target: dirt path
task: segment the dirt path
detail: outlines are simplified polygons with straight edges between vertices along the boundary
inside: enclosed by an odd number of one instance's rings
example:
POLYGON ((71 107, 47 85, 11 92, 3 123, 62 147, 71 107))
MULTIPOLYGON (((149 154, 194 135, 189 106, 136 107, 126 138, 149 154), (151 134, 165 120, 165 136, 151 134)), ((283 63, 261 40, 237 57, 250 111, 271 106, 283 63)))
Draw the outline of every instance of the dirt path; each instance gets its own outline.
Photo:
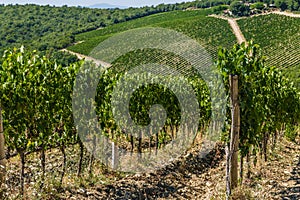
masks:
MULTIPOLYGON (((222 19, 227 20, 231 27, 236 37, 239 44, 243 43, 241 42, 246 42, 246 40, 243 34, 238 25, 237 20, 243 19, 249 17, 231 18, 219 15, 215 15, 213 14, 208 16, 222 19)), ((260 14, 253 15, 250 17, 254 17, 264 15, 275 14, 282 15, 290 17, 300 18, 300 14, 296 14, 288 12, 282 12, 278 10, 274 11, 260 14)))
POLYGON ((219 193, 220 187, 219 182, 214 180, 222 180, 221 182, 226 182, 222 179, 225 177, 225 171, 222 169, 225 167, 224 162, 222 162, 225 152, 222 145, 218 145, 204 157, 201 154, 199 147, 195 148, 190 152, 179 160, 169 165, 168 166, 153 173, 130 175, 125 178, 110 184, 104 185, 99 184, 84 194, 77 194, 75 198, 80 199, 87 198, 90 199, 212 199, 214 196, 214 192, 218 191, 219 193))
POLYGON ((228 21, 237 39, 239 44, 244 43, 242 42, 246 42, 246 40, 235 19, 228 19, 228 21))
POLYGON ((289 17, 300 18, 300 14, 296 14, 289 12, 274 11, 270 13, 272 13, 282 15, 288 16, 289 17))
POLYGON ((217 15, 209 15, 212 17, 218 18, 222 19, 227 20, 231 27, 233 32, 235 35, 239 44, 244 43, 242 42, 246 42, 246 40, 236 21, 236 19, 226 17, 217 15))
MULTIPOLYGON (((167 166, 152 173, 118 175, 118 173, 110 171, 101 167, 101 162, 95 162, 92 176, 85 171, 79 181, 76 177, 76 173, 79 149, 78 145, 69 146, 66 150, 68 161, 66 173, 62 186, 57 186, 58 182, 52 181, 61 178, 61 171, 63 156, 59 149, 52 149, 47 151, 46 155, 47 157, 45 189, 42 196, 47 195, 45 199, 74 200, 125 199, 197 199, 202 200, 221 199, 225 199, 225 167, 226 169, 225 151, 223 145, 219 143, 212 150, 208 150, 208 155, 203 155, 203 150, 200 143, 198 144, 182 155, 179 159, 174 161, 167 166)), ((269 155, 268 162, 264 163, 259 162, 255 168, 250 161, 251 169, 251 179, 246 179, 247 169, 246 162, 244 168, 244 176, 243 187, 239 188, 233 199, 290 200, 298 200, 300 196, 300 145, 279 139, 280 143, 276 147, 274 153, 269 155)), ((24 199, 40 199, 41 195, 35 192, 40 190, 40 176, 41 172, 40 161, 40 154, 37 152, 26 157, 25 178, 26 195, 24 199)), ((6 199, 18 199, 20 175, 19 177, 20 162, 19 157, 15 157, 8 160, 6 187, 6 199)), ((85 159, 84 166, 88 167, 88 159, 85 159)), ((89 154, 85 154, 85 158, 89 158, 89 154)))
POLYGON ((77 56, 78 59, 85 59, 87 61, 91 61, 95 63, 96 65, 100 65, 106 68, 112 67, 111 66, 111 64, 105 62, 91 57, 81 54, 65 49, 60 50, 66 52, 67 52, 73 55, 77 56))
MULTIPOLYGON (((67 199, 149 199, 197 199, 201 200, 220 199, 225 199, 225 168, 226 164, 224 159, 225 153, 224 149, 222 145, 217 145, 214 149, 209 152, 207 156, 203 157, 200 153, 200 146, 196 146, 183 156, 177 161, 172 163, 165 168, 155 171, 155 173, 149 173, 130 175, 115 181, 105 184, 98 183, 94 186, 78 192, 66 189, 62 195, 67 199)), ((256 168, 251 163, 251 178, 247 180, 246 175, 247 170, 245 165, 244 186, 238 190, 233 199, 258 199, 267 200, 271 199, 276 200, 298 200, 300 196, 300 154, 299 156, 300 146, 284 140, 276 147, 275 153, 269 156, 268 162, 259 164, 256 168)))

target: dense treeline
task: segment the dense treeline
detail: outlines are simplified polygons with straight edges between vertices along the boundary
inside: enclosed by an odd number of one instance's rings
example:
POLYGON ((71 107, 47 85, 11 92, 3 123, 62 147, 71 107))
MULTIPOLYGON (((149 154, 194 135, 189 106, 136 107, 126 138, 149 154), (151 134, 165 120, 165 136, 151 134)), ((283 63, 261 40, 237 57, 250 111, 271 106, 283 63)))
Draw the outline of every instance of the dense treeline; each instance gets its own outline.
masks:
POLYGON ((30 49, 37 49, 47 55, 47 57, 57 61, 58 63, 62 63, 66 66, 75 61, 76 61, 76 57, 63 53, 58 52, 55 50, 63 48, 74 42, 74 36, 75 34, 92 30, 112 24, 121 22, 159 12, 166 11, 172 8, 163 8, 163 6, 156 7, 130 8, 125 10, 115 9, 94 9, 78 7, 69 7, 65 6, 61 7, 47 6, 41 6, 30 4, 26 5, 0 5, 0 25, 1 29, 0 34, 0 54, 2 54, 5 49, 10 47, 24 45, 30 49))
POLYGON ((94 9, 82 7, 70 7, 66 6, 58 7, 48 5, 42 6, 32 4, 20 5, 0 5, 0 25, 1 29, 0 34, 0 54, 5 49, 10 47, 24 45, 29 48, 36 49, 43 51, 51 48, 58 49, 64 48, 74 42, 74 35, 83 32, 93 30, 113 24, 122 22, 161 12, 165 12, 175 10, 182 10, 195 5, 195 3, 162 4, 155 6, 138 8, 118 9, 94 9))
POLYGON ((76 60, 76 57, 58 52, 55 50, 64 48, 75 42, 74 38, 76 34, 105 27, 114 24, 138 18, 157 13, 175 10, 182 10, 192 6, 195 4, 193 3, 162 4, 155 6, 138 8, 118 9, 94 9, 82 7, 70 7, 66 6, 58 7, 48 5, 42 6, 32 4, 20 5, 8 5, 0 4, 0 54, 3 54, 4 49, 11 47, 23 45, 30 49, 36 49, 42 52, 46 53, 47 57, 57 61, 66 65, 68 65, 76 60))
POLYGON ((113 10, 103 9, 93 9, 78 7, 69 7, 65 6, 61 7, 30 5, 0 5, 0 26, 2 30, 0 37, 0 49, 22 44, 35 48, 42 51, 51 48, 59 49, 65 47, 74 41, 74 34, 91 30, 101 27, 104 27, 111 24, 129 20, 151 14, 159 11, 159 9, 153 7, 135 8, 130 8, 126 10, 112 9, 113 10))
POLYGON ((274 8, 279 9, 282 11, 288 10, 293 11, 300 11, 300 1, 298 0, 266 0, 258 1, 254 0, 246 1, 238 1, 236 0, 230 3, 230 9, 233 15, 238 16, 248 16, 254 14, 260 13, 265 10, 274 9, 274 8))

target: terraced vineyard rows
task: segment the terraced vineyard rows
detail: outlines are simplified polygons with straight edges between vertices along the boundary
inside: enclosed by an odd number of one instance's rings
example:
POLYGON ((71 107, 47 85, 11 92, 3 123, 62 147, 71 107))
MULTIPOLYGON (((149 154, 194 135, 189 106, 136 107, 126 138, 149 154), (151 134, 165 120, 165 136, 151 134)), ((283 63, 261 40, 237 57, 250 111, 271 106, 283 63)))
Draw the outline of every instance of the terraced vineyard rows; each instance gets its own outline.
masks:
POLYGON ((212 12, 208 11, 210 10, 205 11, 201 10, 198 10, 194 11, 175 11, 166 13, 162 13, 149 16, 133 20, 127 22, 114 25, 107 28, 105 28, 76 35, 75 41, 79 41, 95 37, 107 35, 114 33, 116 33, 130 29, 136 28, 153 24, 167 21, 171 21, 173 19, 189 18, 190 17, 192 18, 201 15, 206 15, 212 12))
POLYGON ((222 19, 218 19, 206 17, 208 14, 212 14, 210 10, 197 10, 195 11, 191 11, 163 13, 115 25, 103 29, 81 34, 79 34, 76 38, 77 41, 83 41, 82 43, 72 46, 68 48, 69 50, 87 55, 98 44, 114 34, 117 33, 135 28, 150 26, 153 27, 160 27, 172 29, 183 33, 199 41, 208 51, 210 53, 215 57, 219 46, 230 47, 237 41, 228 23, 222 19))
POLYGON ((300 61, 300 56, 299 58, 300 50, 300 43, 299 39, 300 33, 300 19, 281 15, 273 14, 269 14, 271 15, 266 15, 249 18, 245 18, 237 21, 247 40, 253 39, 257 43, 262 47, 264 54, 268 56, 267 62, 268 64, 283 68, 288 68, 293 67, 299 65, 300 61))
POLYGON ((156 26, 173 29, 177 31, 181 32, 192 38, 196 40, 215 58, 216 58, 217 51, 219 46, 229 47, 236 43, 236 38, 231 29, 230 25, 225 21, 221 19, 217 19, 208 17, 200 16, 189 20, 183 19, 179 20, 175 20, 171 22, 166 22, 155 25, 156 26))

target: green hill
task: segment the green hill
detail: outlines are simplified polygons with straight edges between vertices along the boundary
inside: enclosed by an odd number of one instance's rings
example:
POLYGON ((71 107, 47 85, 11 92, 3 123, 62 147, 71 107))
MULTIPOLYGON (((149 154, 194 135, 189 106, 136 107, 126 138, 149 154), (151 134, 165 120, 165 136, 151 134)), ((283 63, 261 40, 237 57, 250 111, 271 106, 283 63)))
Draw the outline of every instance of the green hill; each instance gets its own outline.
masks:
POLYGON ((176 7, 166 4, 151 7, 147 6, 139 8, 117 9, 94 9, 82 7, 70 7, 66 6, 58 7, 48 5, 42 6, 32 4, 20 5, 8 5, 0 4, 0 54, 6 49, 10 47, 17 47, 24 45, 28 48, 42 50, 40 51, 48 50, 52 48, 59 49, 66 47, 74 42, 74 35, 80 33, 97 29, 97 28, 104 27, 114 24, 150 15, 156 13, 165 12, 177 9, 184 9, 190 5, 186 3, 182 3, 176 7))
MULTIPOLYGON (((230 173, 235 172, 239 175, 237 188, 232 190, 230 199, 299 199, 300 179, 299 175, 300 129, 299 123, 300 109, 299 91, 286 79, 278 69, 266 65, 257 45, 233 45, 238 42, 232 31, 241 34, 235 21, 232 29, 226 20, 207 15, 221 11, 225 6, 209 9, 178 11, 167 12, 179 5, 157 7, 159 14, 143 17, 135 10, 96 10, 81 8, 25 6, 0 6, 0 87, 0 199, 211 199, 225 199, 227 187, 232 185, 225 182, 224 174, 226 169, 228 180, 232 181, 230 173), (220 82, 214 82, 218 77, 204 69, 201 75, 194 69, 193 61, 200 61, 201 55, 183 38, 160 34, 150 38, 148 32, 137 43, 133 33, 125 40, 142 45, 144 38, 155 39, 156 46, 172 43, 165 49, 141 48, 133 51, 121 38, 114 49, 110 48, 112 43, 108 43, 106 54, 118 57, 104 73, 92 64, 84 66, 82 61, 69 63, 65 66, 53 61, 51 56, 39 56, 43 51, 50 50, 55 52, 67 47, 71 51, 87 55, 102 41, 125 31, 144 27, 165 28, 175 30, 192 38, 204 47, 216 60, 215 64, 221 72, 220 82), (1 55, 1 49, 24 44, 29 48, 16 48, 1 55), (238 75, 238 85, 230 78, 232 74, 238 75), (239 168, 233 167, 233 160, 239 160, 239 168), (182 54, 176 55, 175 47, 179 47, 182 54), (158 64, 169 67, 161 71, 159 65, 150 64, 158 64), (190 55, 197 55, 190 61, 186 58, 190 55), (213 149, 214 138, 219 141, 213 149), (99 25, 107 19, 107 26, 99 25), (122 123, 118 118, 123 118, 128 122, 122 123), (120 49, 128 53, 117 54, 120 49), (236 90, 239 97, 233 97, 236 90), (135 170, 146 172, 136 174, 135 170), (221 45, 223 50, 216 53, 221 45), (236 144, 239 148, 231 149, 236 144), (134 68, 142 71, 128 70, 134 68), (238 86, 237 90, 233 89, 234 85, 238 86), (142 130, 149 125, 150 129, 142 130), (295 143, 287 142, 286 138, 295 143), (125 23, 119 23, 122 18, 125 23)), ((295 80, 299 80, 299 19, 275 15, 270 15, 237 20, 247 40, 253 39, 262 46, 268 64, 277 66, 284 70, 295 80)), ((195 3, 216 2, 220 0, 199 0, 195 3)))
POLYGON ((91 50, 101 42, 114 34, 135 28, 146 27, 161 27, 175 30, 185 34, 198 41, 204 47, 215 57, 219 46, 230 47, 237 41, 229 25, 225 20, 208 17, 207 15, 213 13, 213 9, 206 9, 204 10, 180 11, 176 11, 165 13, 161 13, 114 25, 105 28, 76 35, 75 39, 78 44, 73 46, 68 47, 69 50, 87 55, 91 52, 91 50))
POLYGON ((264 15, 250 18, 245 18, 237 21, 240 27, 247 40, 253 39, 257 43, 261 46, 264 53, 267 57, 267 64, 278 67, 283 69, 283 72, 287 74, 296 84, 299 89, 300 85, 299 67, 300 65, 300 39, 299 41, 300 33, 300 18, 295 18, 282 15, 272 14, 268 15, 264 15))
MULTIPOLYGON (((68 47, 69 50, 79 53, 87 55, 101 42, 117 33, 136 28, 145 27, 161 27, 175 30, 185 34, 196 40, 207 49, 210 54, 215 58, 217 50, 219 46, 229 47, 237 42, 235 37, 231 29, 226 20, 219 19, 208 17, 209 14, 213 13, 213 9, 207 9, 203 10, 181 11, 176 11, 165 13, 161 13, 114 25, 98 30, 82 33, 75 36, 75 40, 78 44, 68 47)), ((299 42, 300 18, 294 18, 286 16, 273 14, 240 19, 237 21, 247 41, 252 40, 261 46, 264 54, 266 56, 267 64, 281 68, 286 73, 299 85, 300 81, 298 70, 300 63, 300 47, 299 42)))
POLYGON ((300 42, 299 38, 300 34, 300 18, 294 18, 286 16, 274 14, 265 15, 249 18, 238 20, 238 23, 241 29, 247 40, 253 39, 257 43, 261 46, 265 54, 268 58, 267 60, 268 64, 273 65, 278 67, 287 68, 299 65, 300 61, 300 56, 299 58, 300 50, 300 42))

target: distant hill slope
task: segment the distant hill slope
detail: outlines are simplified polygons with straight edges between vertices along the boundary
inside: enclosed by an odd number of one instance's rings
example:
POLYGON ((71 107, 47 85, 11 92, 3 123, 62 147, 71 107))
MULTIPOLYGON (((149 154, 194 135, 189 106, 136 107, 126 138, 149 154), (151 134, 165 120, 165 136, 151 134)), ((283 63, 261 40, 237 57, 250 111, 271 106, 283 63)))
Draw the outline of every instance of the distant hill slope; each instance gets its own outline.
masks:
POLYGON ((37 49, 42 51, 50 48, 59 49, 63 48, 74 42, 74 34, 88 31, 116 23, 129 20, 157 12, 155 8, 146 10, 146 8, 133 8, 129 10, 119 10, 96 9, 77 7, 69 7, 65 6, 61 7, 30 5, 0 5, 0 55, 4 48, 5 49, 23 44, 27 47, 37 49))
POLYGON ((203 9, 205 10, 181 11, 175 11, 166 13, 162 13, 153 15, 122 23, 107 27, 103 29, 97 30, 76 35, 75 39, 77 42, 81 41, 81 42, 73 46, 68 47, 69 50, 83 54, 88 55, 93 48, 106 39, 118 33, 135 28, 146 27, 161 27, 175 30, 185 34, 198 41, 210 53, 215 57, 219 46, 230 47, 237 41, 229 25, 225 20, 208 17, 206 16, 213 13, 213 9, 203 9))
POLYGON ((92 8, 97 8, 104 9, 115 8, 124 9, 129 8, 125 6, 115 5, 103 3, 99 4, 95 4, 87 7, 92 8))
MULTIPOLYGON (((58 7, 48 5, 44 6, 31 4, 21 5, 5 5, 0 3, 0 57, 5 49, 12 47, 20 47, 23 43, 27 48, 36 49, 42 51, 52 49, 60 49, 70 45, 74 42, 74 35, 80 33, 111 25, 161 12, 167 12, 175 9, 175 6, 161 5, 154 7, 131 8, 125 9, 94 9, 83 7, 70 7, 66 6, 58 7)), ((177 5, 176 9, 184 9, 191 5, 183 3, 178 7, 177 5)))
POLYGON ((238 23, 247 40, 253 39, 257 43, 261 46, 264 54, 267 58, 267 64, 278 67, 283 69, 283 72, 287 74, 295 83, 295 84, 299 89, 300 87, 300 39, 299 41, 300 35, 300 18, 296 18, 282 15, 274 14, 265 15, 238 20, 238 23))
MULTIPOLYGON (((211 8, 206 10, 182 11, 176 11, 165 13, 157 14, 123 23, 118 24, 99 30, 92 31, 76 35, 74 40, 82 42, 68 48, 69 50, 87 55, 89 54, 91 50, 101 42, 115 34, 131 29, 149 26, 154 27, 161 27, 173 29, 183 33, 195 39, 209 51, 213 57, 215 57, 219 46, 229 47, 237 42, 229 25, 226 20, 205 17, 212 12, 211 8)), ((240 19, 237 21, 239 26, 247 41, 253 39, 255 43, 259 44, 262 48, 264 54, 267 58, 267 64, 282 68, 284 73, 288 74, 300 89, 300 77, 299 73, 300 63, 300 32, 300 18, 294 18, 286 16, 273 14, 240 19)))
POLYGON ((286 68, 292 67, 300 64, 300 39, 300 18, 296 18, 275 14, 271 14, 269 15, 263 15, 250 18, 245 18, 237 21, 247 40, 253 39, 257 43, 261 46, 266 56, 268 56, 267 62, 271 65, 279 67, 286 68))

